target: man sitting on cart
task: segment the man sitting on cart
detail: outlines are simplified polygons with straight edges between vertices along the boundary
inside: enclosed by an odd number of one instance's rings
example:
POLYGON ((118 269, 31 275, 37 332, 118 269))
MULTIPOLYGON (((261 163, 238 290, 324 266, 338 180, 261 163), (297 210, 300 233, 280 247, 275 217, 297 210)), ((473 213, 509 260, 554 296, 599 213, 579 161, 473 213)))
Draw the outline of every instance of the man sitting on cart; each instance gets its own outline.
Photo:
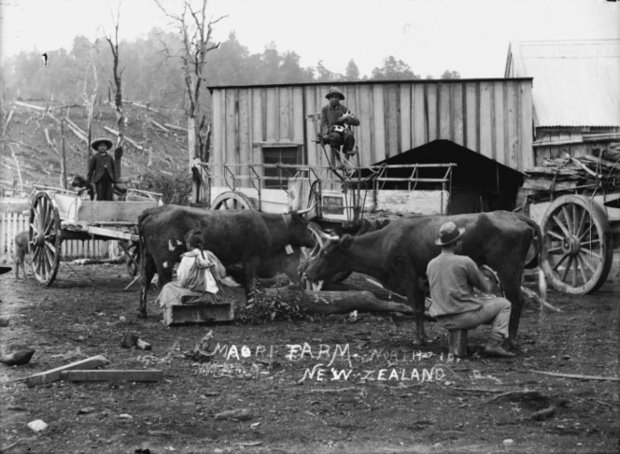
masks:
POLYGON ((347 107, 340 103, 345 97, 343 93, 336 87, 331 87, 326 96, 329 101, 328 105, 324 106, 321 112, 321 138, 323 142, 329 144, 332 151, 332 156, 333 164, 341 168, 342 164, 340 157, 340 147, 342 147, 342 153, 346 155, 352 154, 355 141, 353 134, 350 128, 351 125, 356 126, 360 124, 359 120, 351 113, 347 107))

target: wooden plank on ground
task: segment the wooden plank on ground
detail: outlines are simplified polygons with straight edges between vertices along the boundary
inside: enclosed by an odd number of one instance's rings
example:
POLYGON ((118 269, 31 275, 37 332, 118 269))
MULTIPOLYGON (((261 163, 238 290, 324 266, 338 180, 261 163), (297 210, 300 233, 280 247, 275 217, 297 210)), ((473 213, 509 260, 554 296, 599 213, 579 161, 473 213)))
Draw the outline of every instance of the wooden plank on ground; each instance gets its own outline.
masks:
POLYGON ((100 370, 76 370, 61 371, 61 376, 63 380, 75 382, 113 381, 157 382, 163 380, 163 371, 155 369, 137 370, 118 370, 114 369, 100 370))
POLYGON ((62 366, 39 373, 29 376, 24 379, 25 383, 30 387, 37 385, 53 382, 61 379, 61 372, 74 369, 93 369, 110 363, 103 355, 97 355, 62 366))

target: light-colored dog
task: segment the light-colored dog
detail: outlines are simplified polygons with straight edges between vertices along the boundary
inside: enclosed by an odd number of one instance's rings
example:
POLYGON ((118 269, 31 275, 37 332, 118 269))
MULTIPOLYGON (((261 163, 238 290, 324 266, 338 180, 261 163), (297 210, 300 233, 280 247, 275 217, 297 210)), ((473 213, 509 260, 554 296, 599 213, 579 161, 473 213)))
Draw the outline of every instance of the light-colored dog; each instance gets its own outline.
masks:
POLYGON ((25 260, 29 251, 29 231, 23 231, 16 235, 14 240, 15 246, 15 253, 14 257, 15 263, 15 275, 16 279, 19 279, 19 270, 21 266, 23 272, 24 278, 28 277, 25 266, 25 260))

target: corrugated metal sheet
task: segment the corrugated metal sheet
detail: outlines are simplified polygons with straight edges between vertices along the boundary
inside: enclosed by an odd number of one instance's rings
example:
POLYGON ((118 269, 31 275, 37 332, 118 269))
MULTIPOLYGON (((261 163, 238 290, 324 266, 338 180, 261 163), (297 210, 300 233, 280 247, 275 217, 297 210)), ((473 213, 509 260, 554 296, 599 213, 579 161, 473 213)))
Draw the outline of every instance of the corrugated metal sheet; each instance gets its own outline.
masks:
MULTIPOLYGON (((363 82, 351 82, 339 84, 346 97, 343 103, 360 119, 361 125, 354 130, 362 166, 374 163, 437 139, 447 139, 471 149, 510 167, 521 170, 533 165, 532 132, 531 78, 516 79, 458 80, 363 82)), ((297 144, 302 146, 307 164, 323 166, 328 165, 320 148, 315 142, 318 125, 307 116, 319 113, 327 101, 324 96, 331 84, 314 83, 308 84, 225 87, 212 87, 213 113, 213 144, 212 163, 216 165, 258 163, 262 162, 262 148, 282 144, 297 144)))
POLYGON ((534 119, 536 127, 569 126, 620 126, 620 40, 585 40, 583 41, 544 41, 511 43, 506 64, 506 77, 534 77, 533 92, 534 119))

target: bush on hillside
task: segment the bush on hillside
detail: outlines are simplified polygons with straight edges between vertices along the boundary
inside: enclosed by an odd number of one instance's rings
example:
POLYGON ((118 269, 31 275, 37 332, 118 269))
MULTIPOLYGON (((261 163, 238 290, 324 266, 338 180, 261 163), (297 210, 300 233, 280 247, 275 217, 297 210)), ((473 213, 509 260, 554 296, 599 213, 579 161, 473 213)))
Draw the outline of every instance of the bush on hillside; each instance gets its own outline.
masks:
POLYGON ((185 171, 181 171, 173 173, 165 173, 150 171, 140 175, 139 182, 137 188, 148 191, 158 192, 162 194, 164 203, 169 204, 188 205, 191 194, 192 186, 190 175, 185 171))

